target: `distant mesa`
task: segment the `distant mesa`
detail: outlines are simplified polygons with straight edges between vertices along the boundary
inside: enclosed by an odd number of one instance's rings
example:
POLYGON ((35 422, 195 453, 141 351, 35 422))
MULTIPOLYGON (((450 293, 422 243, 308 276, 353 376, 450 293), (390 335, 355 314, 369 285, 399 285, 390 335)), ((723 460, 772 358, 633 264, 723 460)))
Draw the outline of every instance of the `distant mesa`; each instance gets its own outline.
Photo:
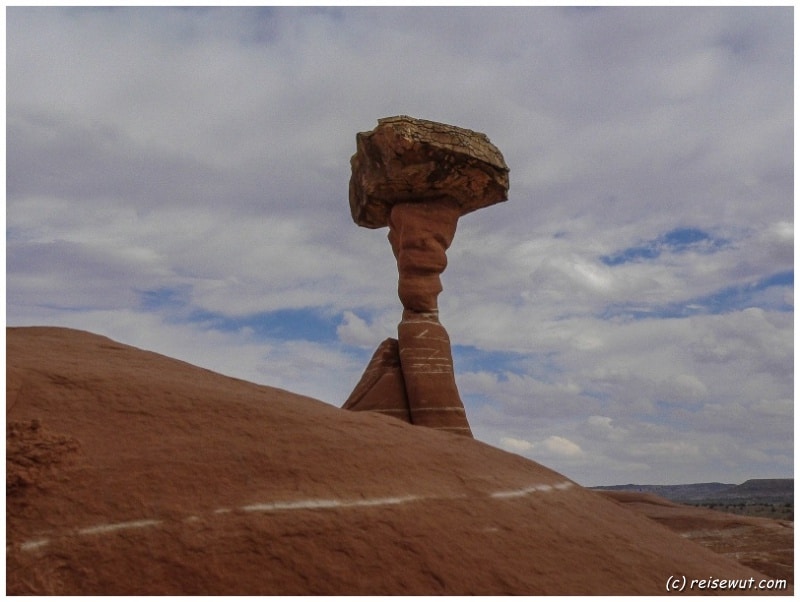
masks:
POLYGON ((449 336, 439 321, 437 297, 442 290, 440 275, 447 266, 446 252, 453 240, 459 216, 507 199, 509 170, 500 152, 485 135, 471 130, 406 116, 381 118, 373 131, 356 134, 357 150, 351 159, 349 198, 352 217, 358 225, 370 228, 389 226, 388 238, 398 266, 398 294, 404 309, 397 339, 386 340, 378 347, 361 379, 343 406, 347 410, 380 412, 412 423, 468 436, 472 434, 455 382, 449 336))
POLYGON ((676 502, 732 502, 738 500, 746 500, 756 503, 793 503, 794 485, 794 478, 784 479, 750 479, 740 484, 729 484, 716 482, 669 485, 655 485, 633 484, 593 487, 597 490, 651 493, 676 502))

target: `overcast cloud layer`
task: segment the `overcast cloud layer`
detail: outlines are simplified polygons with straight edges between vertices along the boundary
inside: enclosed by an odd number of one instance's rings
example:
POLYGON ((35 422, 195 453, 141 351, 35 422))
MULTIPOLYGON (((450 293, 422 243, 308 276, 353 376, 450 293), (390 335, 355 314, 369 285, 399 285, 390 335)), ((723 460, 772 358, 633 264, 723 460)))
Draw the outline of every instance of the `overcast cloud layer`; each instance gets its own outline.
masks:
POLYGON ((395 334, 402 309, 396 295, 396 269, 385 231, 360 228, 351 221, 346 193, 356 132, 373 129, 379 117, 406 114, 483 131, 502 151, 511 170, 510 201, 461 218, 444 277, 440 314, 454 345, 457 380, 476 437, 554 468, 583 484, 725 481, 793 476, 793 8, 534 8, 7 9, 7 320, 10 325, 59 325, 85 329, 238 377, 291 390, 341 406, 380 340, 395 334))

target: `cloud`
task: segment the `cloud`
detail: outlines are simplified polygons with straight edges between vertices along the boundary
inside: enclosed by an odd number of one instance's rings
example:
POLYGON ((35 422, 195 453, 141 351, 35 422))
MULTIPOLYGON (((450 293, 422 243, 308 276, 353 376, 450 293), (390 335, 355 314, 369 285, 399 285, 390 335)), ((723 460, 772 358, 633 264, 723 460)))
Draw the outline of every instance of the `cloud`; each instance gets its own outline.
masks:
POLYGON ((553 435, 540 442, 532 442, 511 437, 505 437, 501 439, 501 444, 505 449, 515 452, 524 452, 539 451, 549 457, 556 456, 562 456, 567 458, 581 456, 583 452, 580 447, 571 441, 563 437, 553 435))
POLYGON ((377 347, 377 343, 389 337, 397 338, 396 323, 400 320, 388 313, 381 316, 368 323, 367 320, 363 319, 351 311, 344 311, 342 321, 337 327, 337 335, 340 341, 348 345, 353 345, 361 347, 377 347))
POLYGON ((583 450, 578 445, 566 438, 554 435, 544 440, 542 444, 551 454, 569 457, 580 456, 583 454, 583 450))
POLYGON ((522 452, 531 450, 534 446, 531 442, 510 437, 503 437, 501 440, 502 445, 507 449, 511 451, 522 452))
POLYGON ((10 324, 53 324, 84 328, 242 378, 290 389, 337 405, 349 394, 379 341, 395 334, 400 315, 395 262, 383 230, 358 229, 349 215, 347 185, 356 132, 372 129, 378 117, 406 113, 484 131, 502 151, 512 171, 509 201, 461 218, 443 278, 440 315, 453 343, 457 382, 478 438, 546 463, 581 482, 738 480, 791 474, 793 437, 787 416, 793 394, 793 33, 790 7, 664 8, 454 7, 10 8, 7 12, 7 319, 10 324))
MULTIPOLYGON (((737 455, 736 446, 747 440, 751 449, 761 449, 771 460, 748 465, 752 471, 769 472, 791 455, 792 421, 786 419, 792 392, 793 353, 792 316, 753 308, 739 312, 668 320, 656 319, 611 323, 601 320, 563 320, 550 340, 541 339, 537 350, 549 352, 548 384, 526 375, 504 380, 489 374, 478 373, 457 375, 460 392, 467 398, 470 416, 478 416, 478 426, 472 425, 481 438, 509 449, 501 441, 503 436, 526 441, 543 440, 554 432, 581 447, 590 461, 554 457, 548 465, 569 475, 584 474, 584 483, 599 483, 590 466, 602 466, 602 473, 634 481, 652 480, 655 469, 660 482, 668 482, 689 468, 685 457, 677 456, 667 462, 668 452, 652 442, 681 441, 681 450, 718 450, 694 464, 698 470, 713 471, 712 457, 721 462, 726 452, 737 455), (582 343, 591 335, 597 343, 594 347, 582 343), (652 463, 647 463, 639 450, 651 455, 652 463), (486 401, 478 405, 475 395, 486 401)), ((543 449, 519 452, 542 460, 543 449)), ((726 471, 733 466, 725 459, 726 471)))

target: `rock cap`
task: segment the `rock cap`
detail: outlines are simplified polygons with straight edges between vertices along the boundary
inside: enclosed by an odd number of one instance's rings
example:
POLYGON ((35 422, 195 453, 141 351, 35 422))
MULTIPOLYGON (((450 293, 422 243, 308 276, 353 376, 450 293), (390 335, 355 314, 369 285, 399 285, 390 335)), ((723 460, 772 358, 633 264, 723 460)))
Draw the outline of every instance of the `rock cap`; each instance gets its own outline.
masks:
POLYGON ((448 197, 456 200, 463 214, 506 200, 509 186, 508 168, 501 153, 484 134, 463 128, 402 115, 379 119, 377 128, 356 134, 357 150, 351 159, 351 174, 349 196, 352 217, 358 225, 370 228, 387 226, 391 206, 401 202, 423 202, 448 197))

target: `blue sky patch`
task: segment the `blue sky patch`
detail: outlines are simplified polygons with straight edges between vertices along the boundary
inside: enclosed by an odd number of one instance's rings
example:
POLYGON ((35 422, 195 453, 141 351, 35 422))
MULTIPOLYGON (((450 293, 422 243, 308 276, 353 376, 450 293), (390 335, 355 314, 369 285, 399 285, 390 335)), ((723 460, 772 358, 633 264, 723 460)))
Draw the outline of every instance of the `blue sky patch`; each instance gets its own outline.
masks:
POLYGON ((225 332, 237 332, 248 328, 257 337, 268 339, 291 340, 306 340, 316 342, 332 342, 337 340, 336 330, 342 319, 341 314, 336 314, 323 307, 281 309, 242 316, 229 316, 222 313, 190 308, 190 286, 172 288, 166 287, 149 291, 140 291, 140 308, 146 311, 166 313, 172 320, 185 323, 201 323, 205 328, 225 332))
POLYGON ((291 340, 305 340, 315 342, 332 342, 337 340, 336 330, 342 316, 329 313, 323 308, 301 308, 299 309, 284 309, 238 317, 231 317, 218 313, 201 311, 193 312, 190 321, 206 322, 210 328, 226 332, 235 332, 247 329, 253 332, 256 337, 268 339, 291 340))
POLYGON ((146 311, 157 311, 167 309, 176 309, 185 307, 188 303, 189 299, 190 286, 182 287, 164 287, 149 291, 140 291, 140 307, 146 311))
POLYGON ((616 252, 610 255, 601 256, 600 259, 604 264, 612 267, 632 262, 656 259, 663 253, 671 253, 676 254, 691 251, 709 253, 714 252, 728 245, 728 240, 714 237, 703 230, 696 228, 676 228, 655 239, 616 252))
POLYGON ((529 376, 540 380, 547 381, 551 379, 553 375, 563 372, 563 368, 557 363, 557 353, 523 353, 510 351, 484 350, 472 346, 462 345, 452 345, 453 362, 456 373, 473 372, 490 372, 496 375, 499 381, 507 380, 506 374, 510 373, 529 376))
POLYGON ((527 355, 513 352, 499 351, 486 351, 473 346, 459 345, 452 345, 453 362, 457 372, 476 372, 480 371, 497 372, 524 372, 520 368, 520 363, 526 359, 527 355))

